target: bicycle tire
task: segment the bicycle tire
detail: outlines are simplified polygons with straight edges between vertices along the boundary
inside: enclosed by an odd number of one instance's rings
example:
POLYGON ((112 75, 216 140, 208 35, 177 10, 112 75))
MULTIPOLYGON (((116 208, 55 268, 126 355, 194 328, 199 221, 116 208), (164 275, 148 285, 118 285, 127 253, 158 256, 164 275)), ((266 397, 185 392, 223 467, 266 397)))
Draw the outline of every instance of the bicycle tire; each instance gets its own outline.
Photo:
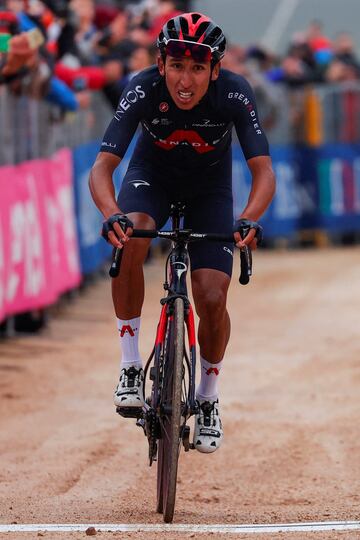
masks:
POLYGON ((161 426, 162 436, 159 441, 158 458, 157 491, 158 496, 157 507, 158 511, 163 513, 163 518, 166 523, 172 522, 174 514, 175 504, 178 463, 180 444, 181 406, 184 347, 184 305, 181 298, 176 298, 174 305, 173 331, 169 335, 168 356, 165 361, 164 370, 164 390, 163 401, 171 404, 171 413, 163 414, 161 426))

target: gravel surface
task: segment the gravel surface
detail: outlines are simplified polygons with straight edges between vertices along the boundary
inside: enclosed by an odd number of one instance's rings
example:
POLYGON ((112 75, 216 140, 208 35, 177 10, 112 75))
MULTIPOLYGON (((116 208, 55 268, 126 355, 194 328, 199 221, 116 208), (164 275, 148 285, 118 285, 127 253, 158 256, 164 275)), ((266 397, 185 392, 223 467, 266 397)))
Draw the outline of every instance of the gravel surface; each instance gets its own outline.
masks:
MULTIPOLYGON (((229 297, 229 309, 232 321, 232 335, 221 377, 221 408, 225 434, 224 446, 213 455, 203 455, 195 451, 181 454, 175 523, 213 523, 248 524, 348 520, 360 520, 360 367, 359 310, 360 302, 360 249, 325 249, 290 252, 259 252, 255 258, 255 274, 250 286, 242 287, 237 283, 238 260, 229 297)), ((119 351, 108 280, 101 280, 70 303, 58 309, 49 326, 41 335, 0 342, 0 523, 161 523, 161 516, 155 513, 155 466, 148 468, 146 439, 131 419, 122 419, 113 412, 112 393, 117 380, 119 351)), ((151 348, 160 307, 158 301, 162 293, 163 260, 157 260, 146 267, 146 302, 142 319, 141 349, 145 355, 151 348)), ((227 538, 277 539, 284 538, 331 540, 360 538, 359 532, 226 535, 227 538)), ((97 533, 95 538, 174 539, 195 537, 190 533, 97 533)), ((11 540, 41 538, 37 533, 3 533, 0 537, 11 540)), ((87 538, 85 533, 47 533, 42 538, 87 538)), ((195 535, 200 539, 226 538, 222 535, 205 533, 195 535)))

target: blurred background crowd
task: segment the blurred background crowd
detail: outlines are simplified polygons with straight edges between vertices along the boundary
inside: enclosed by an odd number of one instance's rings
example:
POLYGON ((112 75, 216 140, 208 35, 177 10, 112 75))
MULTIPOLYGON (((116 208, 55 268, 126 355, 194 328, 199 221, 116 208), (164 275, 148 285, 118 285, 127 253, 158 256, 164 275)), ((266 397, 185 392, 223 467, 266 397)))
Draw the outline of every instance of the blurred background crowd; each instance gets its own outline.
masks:
POLYGON ((66 110, 73 110, 89 107, 91 103, 91 92, 101 90, 114 108, 116 107, 121 91, 132 75, 154 63, 156 52, 154 45, 156 37, 165 21, 176 14, 189 8, 187 0, 144 0, 101 4, 97 5, 93 0, 44 0, 8 0, 3 4, 0 19, 0 33, 11 35, 8 46, 9 50, 7 54, 2 53, 1 74, 0 84, 7 84, 13 92, 25 92, 30 96, 47 100, 66 110), (31 44, 31 38, 34 34, 34 28, 41 32, 41 37, 31 44))
MULTIPOLYGON (((1 53, 0 83, 9 87, 13 93, 22 93, 54 103, 63 109, 72 111, 91 106, 91 91, 102 91, 112 107, 116 107, 122 89, 134 74, 155 62, 156 56, 155 39, 165 21, 180 12, 191 10, 189 0, 119 0, 115 2, 98 3, 88 0, 7 0, 2 3, 0 17, 0 40, 7 41, 8 52, 1 53)), ((274 89, 279 83, 295 89, 310 83, 325 84, 360 80, 360 66, 351 35, 344 33, 329 37, 324 32, 320 21, 314 20, 307 28, 301 29, 293 35, 287 51, 280 56, 256 44, 230 43, 222 66, 248 77, 257 91, 265 94, 269 105, 276 107, 276 98, 271 96, 274 89)))
MULTIPOLYGON (((42 327, 47 312, 43 307, 55 303, 58 296, 90 279, 108 263, 109 251, 99 235, 102 217, 91 202, 87 180, 104 132, 126 84, 137 72, 157 62, 156 38, 165 21, 179 13, 200 9, 194 0, 0 0, 0 191, 4 194, 0 199, 0 337, 13 331, 30 331, 42 327), (20 241, 11 229, 20 217, 33 220, 34 233, 40 236, 37 242, 20 241), (48 246, 54 252, 54 238, 58 240, 58 255, 45 256, 39 246, 48 246), (54 267, 52 282, 44 266, 49 260, 54 267), (71 241, 77 254, 69 257, 71 241), (52 230, 55 222, 57 229, 55 237, 52 230), (79 263, 74 273, 74 259, 79 263), (34 268, 39 270, 37 283, 34 268), (51 284, 55 288, 49 299, 51 284)), ((351 33, 342 31, 328 33, 320 20, 307 19, 303 26, 282 35, 284 45, 273 50, 262 38, 254 0, 237 1, 226 15, 233 19, 251 23, 255 42, 244 43, 229 39, 227 53, 222 63, 223 67, 245 76, 254 88, 260 117, 271 144, 271 152, 277 180, 277 192, 273 204, 262 219, 268 246, 277 245, 283 240, 294 245, 325 245, 329 242, 358 242, 360 237, 360 60, 351 33)), ((250 188, 250 178, 238 145, 234 144, 233 160, 235 213, 241 212, 250 188)), ((128 162, 126 155, 115 174, 115 185, 118 190, 128 162)), ((267 13, 262 22, 268 24, 267 13)))

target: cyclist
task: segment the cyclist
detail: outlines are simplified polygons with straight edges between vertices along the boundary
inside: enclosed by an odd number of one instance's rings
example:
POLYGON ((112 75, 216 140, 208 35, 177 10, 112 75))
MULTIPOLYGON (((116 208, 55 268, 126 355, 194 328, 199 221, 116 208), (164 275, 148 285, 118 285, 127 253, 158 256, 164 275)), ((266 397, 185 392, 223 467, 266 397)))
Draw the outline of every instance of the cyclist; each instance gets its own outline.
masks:
MULTIPOLYGON (((102 234, 115 247, 124 248, 120 276, 112 281, 112 292, 122 351, 120 380, 114 395, 114 402, 118 409, 142 407, 143 371, 138 346, 140 318, 144 295, 143 264, 151 241, 144 239, 130 241, 132 227, 146 229, 160 228, 167 222, 171 203, 180 200, 186 202, 185 226, 197 231, 233 233, 238 248, 249 244, 254 250, 261 229, 256 222, 268 207, 274 194, 275 184, 267 140, 260 124, 252 90, 244 78, 229 71, 220 69, 220 62, 225 53, 226 40, 222 31, 211 19, 200 13, 184 13, 168 20, 157 38, 159 51, 158 64, 141 72, 133 78, 123 92, 116 112, 107 130, 90 176, 90 189, 95 202, 105 218, 102 234), (233 226, 231 134, 234 125, 252 176, 252 187, 247 205, 233 226), (125 153, 139 123, 143 126, 116 201, 112 175, 125 153), (244 223, 251 226, 247 236, 241 240, 240 231, 244 223)), ((199 451, 209 453, 218 449, 223 439, 218 400, 218 381, 225 350, 230 334, 230 323, 226 302, 232 269, 233 243, 190 243, 191 281, 195 307, 199 318, 198 339, 200 348, 201 378, 196 394, 200 410, 195 419, 194 444, 199 451)))

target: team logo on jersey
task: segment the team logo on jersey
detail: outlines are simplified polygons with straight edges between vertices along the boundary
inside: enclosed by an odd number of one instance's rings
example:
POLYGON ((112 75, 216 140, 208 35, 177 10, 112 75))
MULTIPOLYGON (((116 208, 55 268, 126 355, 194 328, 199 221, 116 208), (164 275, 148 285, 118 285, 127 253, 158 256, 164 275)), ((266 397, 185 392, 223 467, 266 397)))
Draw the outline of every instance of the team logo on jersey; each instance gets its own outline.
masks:
POLYGON ((198 121, 198 122, 191 125, 194 127, 210 128, 217 127, 222 127, 226 125, 225 122, 219 123, 212 123, 210 119, 203 119, 202 121, 198 121))
POLYGON ((114 143, 103 141, 101 144, 101 146, 106 147, 112 148, 116 148, 116 143, 114 143))
POLYGON ((170 125, 174 122, 173 121, 166 118, 160 118, 162 119, 156 118, 154 118, 151 122, 151 124, 156 125, 161 124, 159 125, 166 126, 170 125))
POLYGON ((149 186, 151 185, 147 182, 143 180, 134 180, 129 182, 129 184, 131 184, 136 188, 138 188, 140 186, 149 186))
POLYGON ((223 246, 223 250, 230 254, 232 256, 233 256, 233 252, 226 246, 223 246))
POLYGON ((146 95, 139 84, 135 89, 130 90, 124 95, 122 97, 119 102, 118 107, 114 116, 116 120, 120 121, 123 114, 130 108, 132 104, 136 103, 139 99, 143 99, 146 95))
POLYGON ((196 152, 201 154, 209 152, 214 150, 214 146, 206 142, 196 131, 190 130, 176 130, 170 135, 166 139, 162 139, 155 142, 155 144, 165 150, 171 150, 178 146, 191 146, 196 152))
POLYGON ((160 112, 164 113, 168 111, 169 110, 169 106, 167 102, 161 102, 159 106, 159 108, 160 112))
POLYGON ((253 124, 253 126, 256 132, 256 134, 262 134, 259 123, 256 116, 256 112, 254 108, 254 106, 250 101, 244 94, 237 92, 229 92, 228 95, 228 99, 234 99, 238 100, 244 104, 249 112, 250 118, 253 124))

